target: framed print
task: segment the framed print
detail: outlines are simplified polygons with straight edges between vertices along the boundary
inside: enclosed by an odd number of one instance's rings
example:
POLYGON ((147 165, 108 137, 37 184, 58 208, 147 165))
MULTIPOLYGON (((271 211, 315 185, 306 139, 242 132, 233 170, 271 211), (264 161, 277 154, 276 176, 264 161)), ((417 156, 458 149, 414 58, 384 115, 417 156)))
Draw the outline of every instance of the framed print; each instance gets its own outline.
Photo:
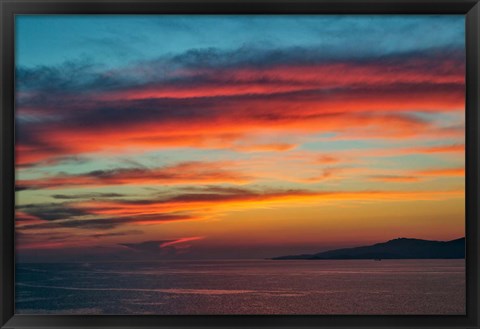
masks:
POLYGON ((1 197, 2 221, 1 278, 1 328, 127 327, 132 328, 214 327, 417 328, 427 327, 478 328, 478 145, 480 4, 476 1, 357 1, 172 1, 2 1, 2 78, 1 197))

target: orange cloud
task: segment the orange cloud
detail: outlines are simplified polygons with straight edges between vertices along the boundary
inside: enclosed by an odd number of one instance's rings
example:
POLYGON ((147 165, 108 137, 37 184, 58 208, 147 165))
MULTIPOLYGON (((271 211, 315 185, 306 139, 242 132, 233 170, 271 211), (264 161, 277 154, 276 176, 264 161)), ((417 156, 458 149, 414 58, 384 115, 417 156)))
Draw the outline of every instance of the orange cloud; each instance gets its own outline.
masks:
POLYGON ((391 182, 416 182, 424 179, 428 177, 453 177, 458 176, 463 177, 465 176, 465 172, 464 168, 443 168, 441 169, 431 169, 411 171, 408 172, 404 175, 374 175, 370 176, 370 179, 378 181, 391 182))
POLYGON ((181 238, 173 241, 165 242, 161 244, 160 243, 160 248, 168 247, 169 246, 193 241, 205 239, 202 237, 196 236, 198 237, 191 237, 181 238))
POLYGON ((329 155, 320 155, 315 161, 321 164, 334 164, 340 162, 340 158, 335 156, 329 155))
POLYGON ((448 145, 429 147, 424 147, 414 148, 410 149, 410 152, 415 153, 445 153, 456 152, 460 152, 464 153, 465 151, 465 145, 463 144, 451 144, 453 145, 448 145))
POLYGON ((465 176, 465 169, 463 168, 444 168, 440 169, 430 169, 418 171, 417 170, 416 174, 422 176, 437 176, 435 177, 442 176, 465 176))
POLYGON ((461 190, 437 191, 368 191, 321 191, 290 190, 286 191, 255 192, 251 191, 227 194, 203 193, 184 194, 161 200, 107 201, 83 202, 76 205, 96 215, 120 216, 164 214, 171 211, 179 212, 204 213, 205 219, 219 212, 230 211, 237 209, 253 209, 267 205, 280 207, 291 206, 300 206, 313 203, 320 206, 321 202, 350 201, 379 201, 384 200, 397 201, 440 200, 463 197, 465 192, 461 190))
POLYGON ((288 151, 294 149, 297 145, 293 144, 283 143, 275 143, 273 144, 257 144, 247 145, 233 146, 232 148, 239 151, 246 152, 275 152, 288 151))
MULTIPOLYGON (((194 120, 190 122, 183 119, 179 120, 162 122, 153 117, 141 122, 132 122, 124 126, 99 126, 95 124, 88 126, 67 125, 47 128, 39 133, 39 146, 17 145, 16 152, 18 165, 41 161, 49 157, 57 157, 96 152, 122 153, 183 147, 236 149, 245 150, 268 150, 285 151, 295 147, 288 143, 256 145, 242 142, 244 136, 254 137, 256 133, 265 132, 275 133, 279 135, 294 133, 306 134, 328 132, 363 135, 367 138, 404 138, 427 132, 432 128, 430 123, 409 116, 394 114, 373 114, 323 113, 321 109, 309 114, 296 110, 291 113, 281 105, 281 112, 274 110, 270 113, 238 113, 232 112, 221 117, 208 120, 194 120), (388 131, 382 128, 386 126, 390 127, 388 131)), ((437 131, 432 131, 437 137, 441 134, 437 131)), ((302 103, 296 103, 296 108, 300 107, 302 103)), ((269 104, 262 104, 263 109, 269 104)))

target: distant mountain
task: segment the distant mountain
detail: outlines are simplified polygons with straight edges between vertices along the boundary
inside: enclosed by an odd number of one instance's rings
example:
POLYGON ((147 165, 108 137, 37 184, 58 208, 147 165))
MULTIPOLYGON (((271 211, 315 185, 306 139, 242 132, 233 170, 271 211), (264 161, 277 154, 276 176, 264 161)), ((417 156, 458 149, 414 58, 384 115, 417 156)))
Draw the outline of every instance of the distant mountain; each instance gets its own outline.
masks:
POLYGON ((465 237, 450 241, 435 241, 407 238, 398 238, 389 241, 368 246, 364 246, 352 248, 336 249, 314 254, 309 254, 284 256, 273 258, 275 260, 284 260, 307 259, 313 260, 366 259, 458 259, 465 258, 465 237))

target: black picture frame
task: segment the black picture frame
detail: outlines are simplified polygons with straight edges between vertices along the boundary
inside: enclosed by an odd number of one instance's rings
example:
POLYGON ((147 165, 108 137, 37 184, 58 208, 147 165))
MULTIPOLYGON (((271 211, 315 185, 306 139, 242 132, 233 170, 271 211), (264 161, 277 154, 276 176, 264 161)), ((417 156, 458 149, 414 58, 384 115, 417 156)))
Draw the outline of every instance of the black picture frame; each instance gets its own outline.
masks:
POLYGON ((479 99, 480 43, 480 5, 478 0, 263 0, 119 0, 84 0, 80 1, 54 0, 1 0, 1 83, 0 186, 1 231, 0 254, 0 328, 195 328, 231 328, 235 327, 252 328, 296 328, 300 327, 331 328, 353 328, 357 327, 382 328, 479 328, 480 303, 479 268, 480 264, 479 215, 479 141, 480 121, 478 113, 480 109, 479 99), (351 315, 338 316, 328 315, 265 315, 247 316, 233 315, 211 316, 152 316, 52 315, 14 315, 14 183, 14 78, 15 74, 14 59, 14 18, 16 14, 407 14, 464 14, 466 18, 466 254, 467 301, 465 315, 446 315, 442 316, 428 315, 401 315, 383 316, 351 315))

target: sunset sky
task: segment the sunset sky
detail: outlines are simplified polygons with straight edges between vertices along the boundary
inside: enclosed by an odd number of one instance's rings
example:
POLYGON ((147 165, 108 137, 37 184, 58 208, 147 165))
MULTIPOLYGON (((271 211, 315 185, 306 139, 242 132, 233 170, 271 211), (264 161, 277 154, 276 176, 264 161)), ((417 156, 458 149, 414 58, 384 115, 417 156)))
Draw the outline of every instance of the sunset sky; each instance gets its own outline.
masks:
POLYGON ((16 229, 18 259, 28 261, 217 258, 260 258, 380 242, 399 237, 447 240, 464 237, 465 52, 464 47, 464 16, 101 16, 33 16, 16 17, 16 229))

